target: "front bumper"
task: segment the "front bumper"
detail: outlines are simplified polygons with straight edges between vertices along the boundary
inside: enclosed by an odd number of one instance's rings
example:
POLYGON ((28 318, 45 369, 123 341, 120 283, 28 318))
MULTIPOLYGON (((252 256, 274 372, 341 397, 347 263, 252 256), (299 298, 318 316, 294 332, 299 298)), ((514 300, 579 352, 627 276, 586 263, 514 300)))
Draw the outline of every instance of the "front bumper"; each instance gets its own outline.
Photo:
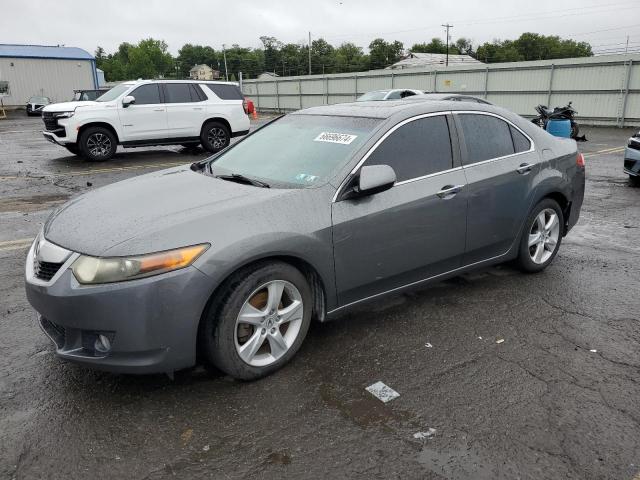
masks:
POLYGON ((632 143, 633 141, 633 149, 632 146, 627 146, 625 150, 624 159, 624 165, 623 169, 626 174, 636 177, 640 177, 640 139, 634 142, 635 138, 629 141, 632 143))
POLYGON ((72 257, 48 283, 27 277, 25 282, 27 298, 38 313, 40 326, 54 343, 57 355, 66 360, 99 369, 122 373, 166 373, 193 366, 196 361, 196 338, 200 319, 212 290, 211 279, 193 266, 172 272, 142 279, 102 285, 79 285, 68 266, 72 257), (110 341, 110 350, 105 352, 95 348, 98 335, 105 335, 110 341))

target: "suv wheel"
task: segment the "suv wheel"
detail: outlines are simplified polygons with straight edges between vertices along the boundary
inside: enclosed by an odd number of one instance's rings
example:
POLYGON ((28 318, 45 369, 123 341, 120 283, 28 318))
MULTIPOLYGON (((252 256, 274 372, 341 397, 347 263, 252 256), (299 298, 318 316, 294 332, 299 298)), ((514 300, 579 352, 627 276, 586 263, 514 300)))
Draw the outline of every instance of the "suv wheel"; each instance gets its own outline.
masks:
POLYGON ((90 127, 81 134, 79 143, 80 149, 85 157, 91 161, 104 161, 110 159, 116 154, 117 142, 115 135, 109 130, 103 127, 90 127))
POLYGON ((214 121, 205 123, 202 129, 201 136, 201 145, 208 151, 214 153, 221 150, 229 145, 231 136, 229 130, 224 124, 214 121))
POLYGON ((562 231, 564 224, 564 217, 559 205, 555 200, 548 198, 543 200, 535 206, 526 221, 525 228, 520 241, 519 254, 517 261, 518 266, 525 272, 539 272, 546 268, 554 258, 559 248, 562 238, 562 231))
POLYGON ((245 380, 253 380, 269 374, 285 365, 299 349, 307 333, 310 324, 312 311, 312 294, 306 278, 295 268, 283 262, 268 262, 238 271, 224 284, 205 315, 199 333, 199 351, 206 361, 235 378, 245 380))

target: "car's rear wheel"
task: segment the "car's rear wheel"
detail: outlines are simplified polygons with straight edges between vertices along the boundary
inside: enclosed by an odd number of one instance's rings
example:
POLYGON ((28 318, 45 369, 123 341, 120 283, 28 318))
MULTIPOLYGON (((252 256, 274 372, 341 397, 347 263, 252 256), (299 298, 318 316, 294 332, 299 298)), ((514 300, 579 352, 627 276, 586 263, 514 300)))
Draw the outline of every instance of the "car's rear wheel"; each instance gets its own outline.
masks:
POLYGON ((79 148, 77 144, 65 144, 65 148, 71 153, 75 155, 79 155, 81 153, 79 148))
POLYGON ((115 135, 109 130, 103 127, 91 127, 82 132, 79 143, 82 154, 90 161, 105 161, 111 158, 115 155, 117 147, 117 141, 115 135))
POLYGON ((562 210, 555 200, 547 198, 536 205, 527 219, 520 243, 517 263, 520 268, 527 272, 539 272, 546 268, 554 258, 561 244, 564 221, 562 210))
POLYGON ((199 353, 214 366, 237 379, 252 380, 265 376, 280 368, 292 358, 301 346, 309 328, 312 311, 312 294, 308 283, 303 274, 291 265, 281 262, 271 262, 260 264, 237 272, 223 285, 204 317, 199 334, 199 353))
POLYGON ((201 143, 204 148, 210 152, 214 153, 219 151, 228 146, 231 138, 229 130, 224 124, 214 121, 210 121, 203 126, 201 134, 201 143))

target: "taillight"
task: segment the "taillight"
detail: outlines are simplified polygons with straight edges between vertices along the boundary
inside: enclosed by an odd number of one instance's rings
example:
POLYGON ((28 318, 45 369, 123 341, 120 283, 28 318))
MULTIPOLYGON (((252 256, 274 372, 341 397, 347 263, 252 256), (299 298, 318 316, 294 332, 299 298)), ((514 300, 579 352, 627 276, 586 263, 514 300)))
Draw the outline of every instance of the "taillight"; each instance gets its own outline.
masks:
POLYGON ((576 158, 576 165, 580 167, 585 167, 585 159, 583 154, 579 152, 576 158))

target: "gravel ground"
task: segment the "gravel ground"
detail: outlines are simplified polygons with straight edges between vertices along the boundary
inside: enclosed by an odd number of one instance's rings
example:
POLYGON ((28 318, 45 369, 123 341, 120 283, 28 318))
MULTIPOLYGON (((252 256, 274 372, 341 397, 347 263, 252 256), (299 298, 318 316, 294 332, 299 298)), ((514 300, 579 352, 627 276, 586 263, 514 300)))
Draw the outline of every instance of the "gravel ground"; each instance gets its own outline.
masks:
POLYGON ((458 277, 430 288, 364 306, 337 321, 313 326, 301 351, 287 367, 266 379, 247 384, 197 369, 180 374, 173 382, 164 376, 124 376, 91 371, 57 360, 48 339, 41 333, 23 291, 25 250, 53 207, 83 192, 142 173, 204 158, 206 153, 173 147, 124 150, 108 163, 90 164, 43 140, 38 119, 15 116, 0 122, 0 328, 0 475, 4 478, 235 478, 570 479, 638 479, 640 470, 640 272, 636 267, 640 251, 640 189, 630 187, 622 171, 622 147, 631 130, 584 129, 589 141, 580 145, 587 159, 587 189, 580 222, 564 240, 556 260, 544 273, 527 276, 505 265, 458 277), (380 380, 400 394, 384 404, 364 389, 380 380))

